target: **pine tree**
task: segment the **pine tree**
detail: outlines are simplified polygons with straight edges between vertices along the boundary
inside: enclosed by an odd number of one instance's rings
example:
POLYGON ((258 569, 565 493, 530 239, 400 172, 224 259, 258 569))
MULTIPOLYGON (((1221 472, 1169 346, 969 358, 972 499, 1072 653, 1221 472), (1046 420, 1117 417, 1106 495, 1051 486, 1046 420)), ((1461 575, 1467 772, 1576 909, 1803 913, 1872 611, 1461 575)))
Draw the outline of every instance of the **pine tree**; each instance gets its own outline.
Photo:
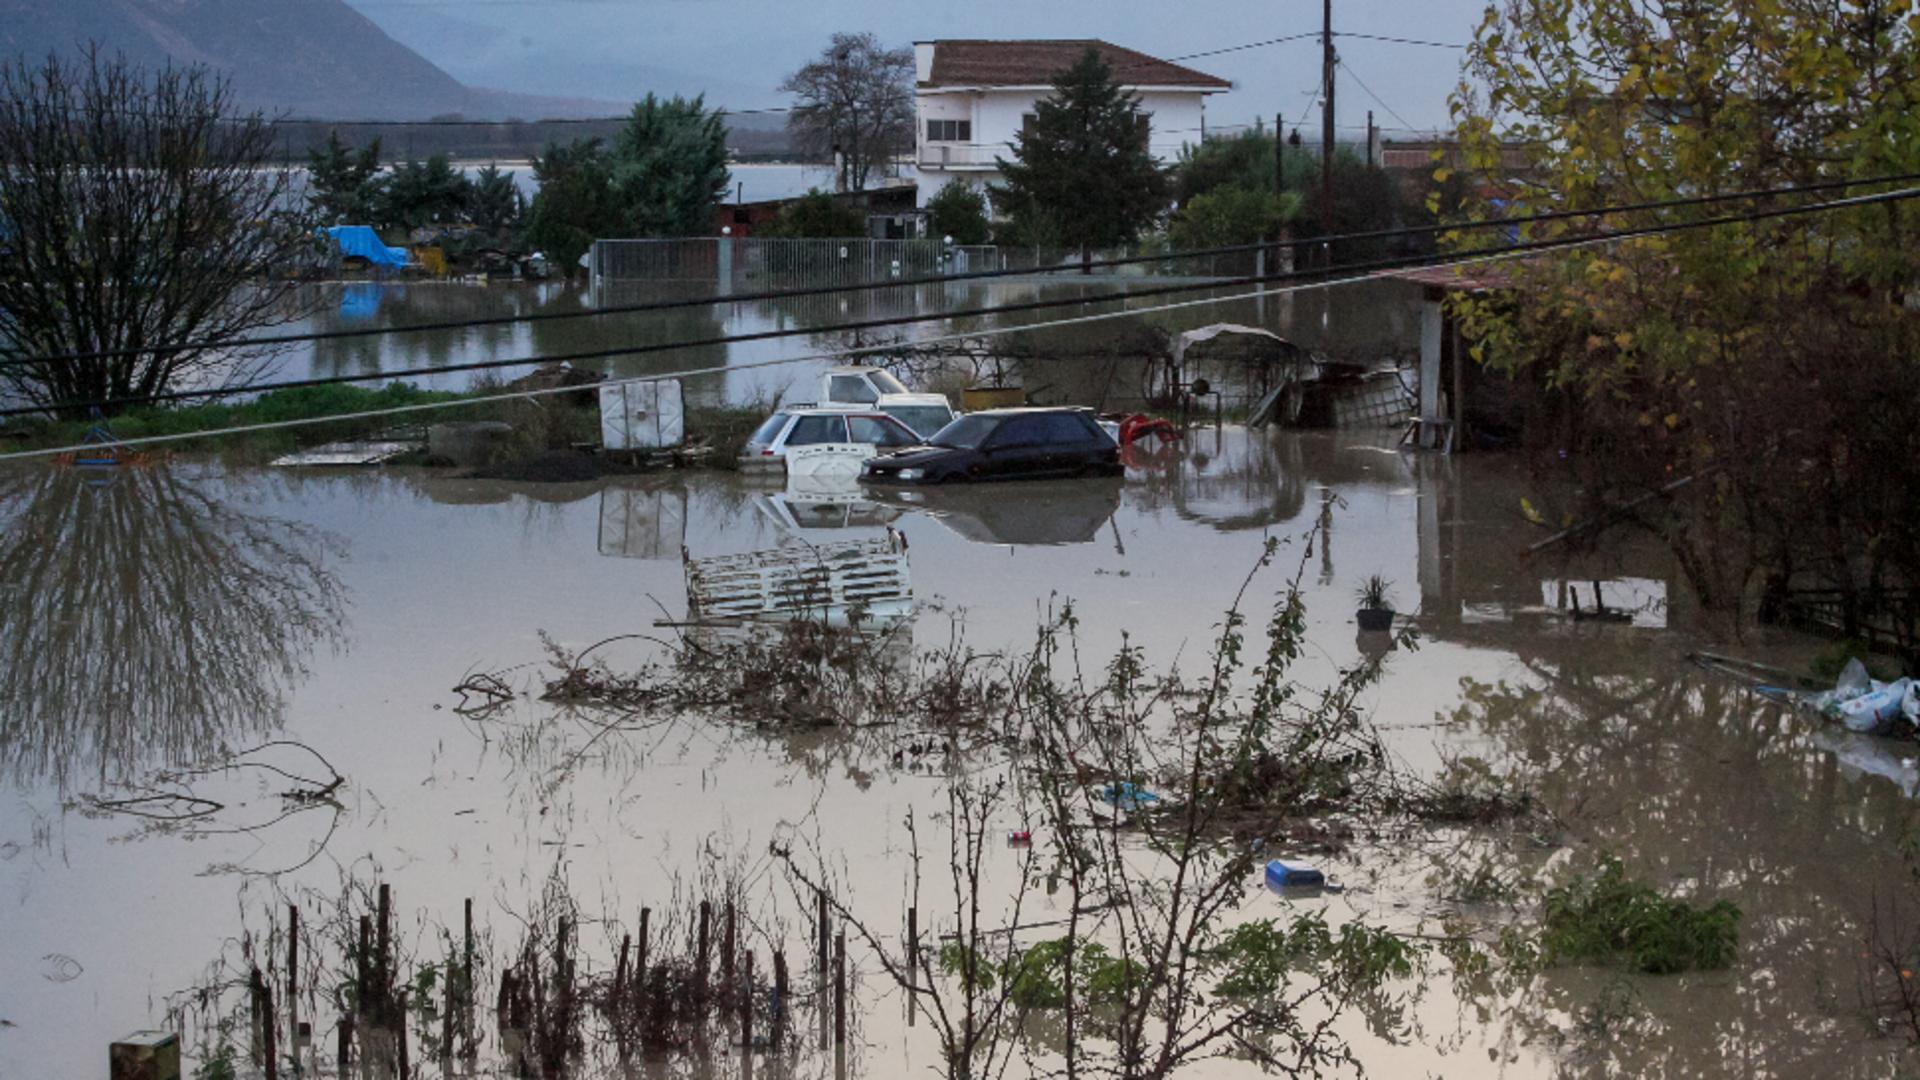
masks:
POLYGON ((1130 244, 1165 211, 1169 188, 1166 174, 1149 150, 1149 126, 1137 96, 1121 89, 1097 51, 1089 47, 1075 64, 1053 79, 1054 95, 1037 102, 1033 120, 1014 142, 1015 160, 996 159, 1007 182, 994 190, 995 201, 1008 210, 1019 233, 1035 238, 1049 235, 1080 251, 1083 264, 1090 261, 1093 247, 1130 244))
POLYGON ((712 230, 714 209, 729 187, 730 175, 727 167, 726 130, 720 111, 706 109, 703 97, 660 99, 651 94, 635 105, 613 151, 613 182, 624 205, 628 235, 647 237, 704 235, 712 230))
POLYGON ((343 142, 337 132, 330 132, 326 145, 309 151, 307 198, 310 213, 321 225, 371 223, 382 194, 383 181, 380 175, 380 140, 376 138, 367 146, 356 151, 343 142))

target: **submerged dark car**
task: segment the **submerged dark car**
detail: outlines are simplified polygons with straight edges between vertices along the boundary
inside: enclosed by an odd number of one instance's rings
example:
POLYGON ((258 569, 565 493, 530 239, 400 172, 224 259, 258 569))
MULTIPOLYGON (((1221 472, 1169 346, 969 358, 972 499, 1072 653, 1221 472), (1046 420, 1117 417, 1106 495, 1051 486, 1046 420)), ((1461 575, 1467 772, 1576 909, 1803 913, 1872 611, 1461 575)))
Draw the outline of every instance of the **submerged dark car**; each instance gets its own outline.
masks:
POLYGON ((1013 408, 977 412, 960 417, 937 432, 926 445, 874 457, 863 468, 862 479, 873 483, 941 483, 953 481, 1032 479, 1067 476, 1123 474, 1116 443, 1097 423, 1090 409, 1079 408, 1013 408))

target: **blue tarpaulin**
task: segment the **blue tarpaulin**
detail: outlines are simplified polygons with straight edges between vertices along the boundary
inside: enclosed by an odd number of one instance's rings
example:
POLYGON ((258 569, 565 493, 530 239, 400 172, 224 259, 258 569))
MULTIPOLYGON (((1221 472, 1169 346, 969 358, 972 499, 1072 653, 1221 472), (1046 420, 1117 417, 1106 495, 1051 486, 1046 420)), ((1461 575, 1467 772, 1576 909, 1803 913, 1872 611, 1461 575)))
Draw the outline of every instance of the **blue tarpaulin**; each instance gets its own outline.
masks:
POLYGON ((404 268, 408 262, 408 254, 405 249, 386 246, 371 226, 331 226, 321 230, 338 245, 341 255, 347 257, 360 257, 377 266, 393 268, 404 268))

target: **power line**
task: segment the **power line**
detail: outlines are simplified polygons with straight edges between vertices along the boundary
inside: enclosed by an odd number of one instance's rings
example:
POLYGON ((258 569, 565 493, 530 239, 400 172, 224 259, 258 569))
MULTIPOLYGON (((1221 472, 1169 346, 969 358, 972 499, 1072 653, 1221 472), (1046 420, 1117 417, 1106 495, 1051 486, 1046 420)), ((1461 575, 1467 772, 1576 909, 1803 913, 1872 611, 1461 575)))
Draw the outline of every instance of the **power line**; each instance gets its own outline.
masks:
POLYGON ((1166 62, 1174 63, 1266 47, 1317 37, 1317 32, 1306 32, 1267 40, 1188 54, 1180 56, 1164 58, 1166 62))
POLYGON ((1389 43, 1459 50, 1470 48, 1470 44, 1440 42, 1436 41, 1354 32, 1335 31, 1334 36, 1389 43))
MULTIPOLYGON (((187 390, 62 404, 61 409, 94 408, 216 398, 294 388, 343 384, 581 360, 593 360, 817 334, 875 329, 957 319, 990 316, 1175 294, 1197 290, 1296 280, 1343 271, 1379 271, 1457 265, 1473 257, 1438 255, 1392 259, 1315 271, 1294 271, 1095 295, 856 321, 825 326, 783 329, 702 339, 381 372, 291 380, 262 385, 187 390)), ((1689 222, 1665 223, 1618 230, 1599 235, 1523 242, 1503 248, 1501 254, 1512 256, 1609 241, 1795 216, 1900 201, 1920 196, 1920 187, 1791 207, 1771 208, 1689 222)), ((44 413, 46 406, 27 406, 0 410, 0 417, 44 413)), ((1331 237, 1293 243, 1331 243, 1331 237)))
POLYGON ((1364 82, 1345 59, 1341 58, 1337 62, 1361 89, 1385 111, 1404 126, 1410 123, 1389 105, 1364 82))
POLYGON ((771 290, 722 296, 716 295, 609 306, 579 311, 547 312, 380 327, 261 336, 238 340, 207 340, 171 345, 70 352, 33 357, 17 355, 0 359, 0 369, 149 354, 159 355, 213 349, 241 349, 382 336, 392 334, 464 330, 498 326, 680 310, 714 305, 799 299, 822 295, 911 288, 919 286, 1080 271, 1169 262, 1286 247, 1290 249, 1331 243, 1403 238, 1455 231, 1506 228, 1609 215, 1686 208, 1773 197, 1845 190, 1863 186, 1920 181, 1920 172, 1854 179, 1823 181, 1792 187, 1760 189, 1578 209, 1558 210, 1469 221, 1410 226, 1284 240, 1101 259, 1059 266, 972 271, 938 276, 771 290))

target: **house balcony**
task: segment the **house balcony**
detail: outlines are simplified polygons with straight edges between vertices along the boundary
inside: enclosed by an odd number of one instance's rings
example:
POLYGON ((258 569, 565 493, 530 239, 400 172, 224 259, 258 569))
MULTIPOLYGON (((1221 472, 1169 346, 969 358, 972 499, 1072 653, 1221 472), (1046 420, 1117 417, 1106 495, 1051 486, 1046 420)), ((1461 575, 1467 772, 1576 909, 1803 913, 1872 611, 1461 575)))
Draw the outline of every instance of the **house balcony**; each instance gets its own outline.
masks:
POLYGON ((996 167, 996 158, 1010 156, 1012 152, 1005 144, 993 144, 942 142, 922 142, 918 148, 917 163, 921 169, 944 170, 989 170, 996 167))

